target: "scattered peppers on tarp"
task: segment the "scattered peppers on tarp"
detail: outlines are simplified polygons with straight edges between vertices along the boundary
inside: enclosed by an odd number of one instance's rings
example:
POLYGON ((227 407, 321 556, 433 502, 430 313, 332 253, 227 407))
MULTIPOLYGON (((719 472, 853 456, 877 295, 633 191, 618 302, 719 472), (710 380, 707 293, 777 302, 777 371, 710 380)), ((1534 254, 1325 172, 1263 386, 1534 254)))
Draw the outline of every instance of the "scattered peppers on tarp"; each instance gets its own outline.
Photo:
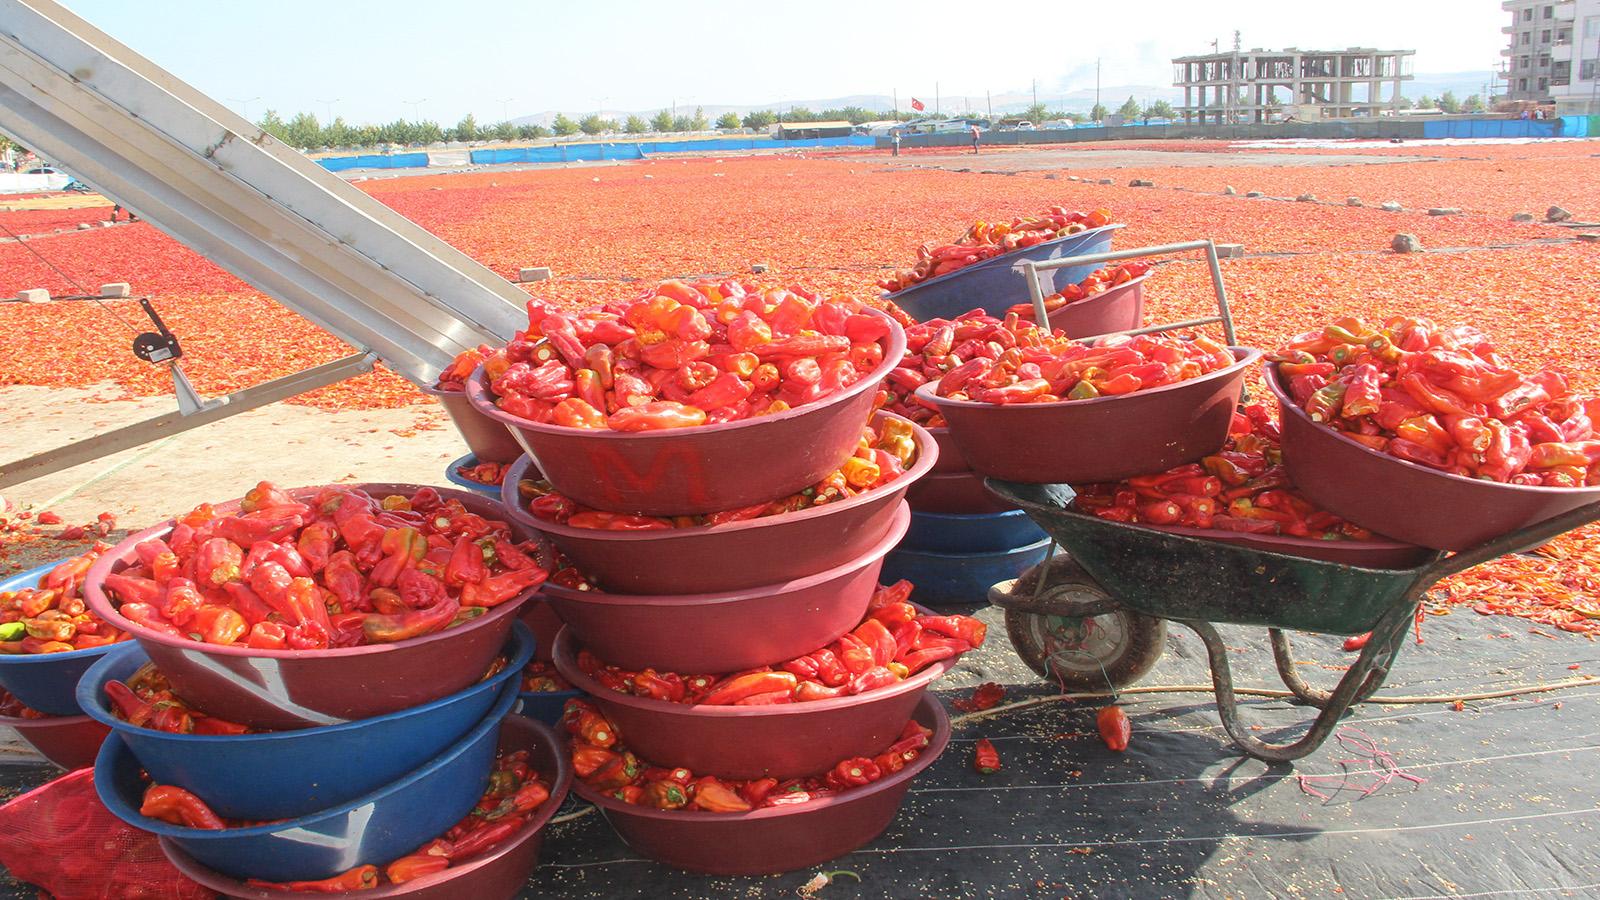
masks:
POLYGON ((768 705, 815 701, 857 695, 890 686, 941 660, 954 658, 983 644, 987 626, 978 619, 960 615, 925 615, 906 601, 913 587, 904 579, 891 586, 880 586, 869 603, 869 611, 861 624, 826 647, 782 663, 726 674, 684 674, 654 670, 632 671, 605 664, 587 650, 579 650, 576 661, 581 671, 613 691, 662 701, 692 705, 768 705))
POLYGON ((977 772, 987 775, 999 772, 1001 768, 1001 761, 997 750, 990 739, 982 738, 977 741, 974 750, 974 767, 977 772))
POLYGON ((1062 206, 1053 206, 1038 214, 1015 217, 1009 223, 976 221, 960 238, 951 243, 940 245, 929 242, 918 247, 916 265, 878 283, 887 292, 896 292, 932 278, 936 278, 1009 252, 1110 224, 1111 212, 1105 209, 1095 209, 1088 213, 1070 211, 1062 206))
POLYGON ((1426 318, 1394 317, 1379 326, 1356 318, 1342 318, 1324 327, 1298 335, 1269 358, 1278 364, 1281 384, 1308 416, 1369 448, 1421 466, 1451 474, 1509 484, 1563 488, 1600 484, 1600 439, 1596 438, 1593 421, 1600 413, 1600 400, 1575 395, 1565 376, 1550 368, 1526 375, 1500 357, 1487 335, 1472 326, 1441 327, 1426 318))
POLYGON ((590 788, 630 804, 665 809, 726 813, 736 813, 771 807, 796 805, 850 791, 901 771, 926 749, 933 732, 914 720, 908 722, 897 740, 874 758, 854 757, 842 760, 822 775, 780 781, 773 778, 739 780, 697 775, 687 768, 653 765, 628 751, 616 726, 586 699, 568 700, 561 723, 571 738, 571 756, 575 776, 590 788))
POLYGON ((852 498, 892 483, 914 465, 918 456, 915 438, 908 422, 886 416, 877 428, 866 426, 852 457, 839 468, 816 483, 792 495, 765 503, 700 515, 663 517, 604 511, 584 507, 557 491, 546 480, 524 479, 518 485, 519 495, 533 517, 578 528, 624 531, 651 530, 718 525, 790 513, 852 498))
POLYGON ((468 511, 457 499, 444 500, 433 488, 421 488, 411 496, 374 497, 357 488, 335 485, 318 488, 305 503, 266 481, 247 493, 236 513, 223 515, 206 503, 180 518, 167 536, 139 543, 135 562, 105 578, 105 587, 124 618, 146 628, 197 641, 265 650, 334 648, 406 640, 460 624, 536 588, 547 576, 536 541, 515 542, 507 524, 468 511))

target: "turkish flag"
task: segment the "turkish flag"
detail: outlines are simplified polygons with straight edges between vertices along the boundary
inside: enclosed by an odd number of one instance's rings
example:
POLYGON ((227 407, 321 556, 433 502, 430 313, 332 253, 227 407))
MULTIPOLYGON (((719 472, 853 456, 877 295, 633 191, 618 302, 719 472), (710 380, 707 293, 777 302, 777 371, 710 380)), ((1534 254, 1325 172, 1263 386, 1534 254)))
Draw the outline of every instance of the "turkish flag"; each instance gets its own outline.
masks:
POLYGON ((925 105, 919 100, 913 97, 911 100, 911 105, 914 110, 921 111, 925 110, 925 105))

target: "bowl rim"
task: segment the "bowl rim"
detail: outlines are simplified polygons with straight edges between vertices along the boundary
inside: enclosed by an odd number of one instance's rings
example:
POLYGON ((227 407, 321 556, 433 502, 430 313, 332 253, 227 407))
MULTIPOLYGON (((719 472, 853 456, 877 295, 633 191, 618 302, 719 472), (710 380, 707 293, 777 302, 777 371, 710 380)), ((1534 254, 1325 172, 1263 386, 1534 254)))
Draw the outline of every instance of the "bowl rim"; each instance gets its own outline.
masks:
POLYGON ((937 558, 947 560, 967 560, 1004 559, 1013 556, 1020 556, 1045 548, 1055 539, 1047 534, 1045 538, 1030 544, 1009 549, 974 553, 955 553, 910 549, 905 549, 898 551, 908 557, 937 558))
MULTIPOLYGON (((913 521, 920 519, 949 521, 959 523, 975 522, 980 519, 994 519, 1002 517, 1027 517, 1026 511, 1021 509, 1008 509, 999 512, 983 513, 948 513, 913 511, 913 521)), ((963 474, 961 473, 945 473, 949 474, 963 474)))
POLYGON ((889 372, 898 366, 906 350, 905 330, 887 312, 865 305, 861 312, 882 316, 890 326, 890 332, 878 341, 885 345, 883 361, 853 384, 825 398, 778 413, 713 424, 639 432, 616 431, 609 428, 595 429, 575 428, 535 422, 506 413, 497 406, 489 395, 483 364, 477 367, 466 382, 466 394, 475 409, 487 416, 515 430, 549 436, 619 441, 647 441, 667 438, 729 433, 750 427, 790 421, 823 410, 834 408, 868 390, 876 391, 889 372))
POLYGON ((1076 239, 1080 240, 1103 231, 1111 231, 1125 227, 1127 223, 1111 222, 1105 225, 1049 240, 1029 247, 1019 248, 942 275, 922 281, 891 293, 885 292, 880 295, 882 299, 891 300, 898 296, 927 285, 939 282, 980 266, 996 262, 1039 247, 1052 245, 1059 242, 1076 239))
MULTIPOLYGON (((1130 280, 1071 302, 1047 312, 1047 319, 1070 310, 1080 309, 1094 302, 1103 300, 1132 289, 1134 285, 1139 285, 1156 270, 1152 269, 1144 274, 1130 280)), ((1029 318, 1021 320, 1032 323, 1032 312, 1030 307, 1029 318)))
MULTIPOLYGON (((0 669, 9 666, 23 666, 82 659, 104 654, 121 645, 134 642, 130 634, 111 644, 63 652, 35 654, 0 654, 0 669)), ((27 580, 35 581, 62 563, 80 554, 74 554, 0 579, 0 591, 11 591, 20 589, 24 585, 11 583, 27 580)), ((97 612, 95 617, 104 619, 97 612)))
POLYGON ((70 716, 46 716, 42 718, 0 717, 0 727, 10 727, 17 730, 22 731, 31 727, 54 726, 71 726, 87 724, 94 721, 91 717, 86 714, 70 716))
MULTIPOLYGON (((925 689, 957 665, 963 654, 941 660, 893 684, 861 694, 818 700, 761 706, 685 704, 636 696, 611 690, 578 669, 575 658, 577 639, 568 627, 563 627, 556 637, 553 650, 553 661, 559 673, 580 690, 599 701, 612 702, 641 711, 693 718, 730 719, 795 716, 867 705, 874 701, 890 699, 908 693, 925 689)), ((937 615, 932 610, 916 605, 920 615, 937 615)))
MULTIPOLYGON (((314 650, 270 650, 173 638, 122 617, 102 588, 104 577, 114 571, 113 566, 127 558, 139 542, 167 535, 177 522, 173 518, 129 535, 98 558, 86 575, 84 594, 87 605, 104 621, 129 633, 138 640, 215 656, 313 661, 348 658, 404 650, 455 637, 484 627, 518 611, 527 599, 540 589, 536 586, 459 626, 396 642, 314 650)), ((495 518, 504 518, 501 504, 485 494, 434 485, 381 482, 355 482, 348 484, 314 485, 287 489, 293 495, 328 487, 397 489, 413 493, 424 488, 434 489, 444 499, 458 499, 470 512, 493 512, 495 518)), ((508 524, 516 535, 528 539, 531 528, 511 519, 508 524)), ((214 506, 219 512, 228 510, 237 500, 214 506)), ((542 542, 543 538, 535 533, 530 536, 542 542)))
MULTIPOLYGON (((110 779, 95 778, 97 786, 103 783, 108 785, 100 794, 101 801, 116 815, 135 827, 151 833, 191 840, 210 841, 257 837, 295 830, 305 826, 336 818, 386 797, 402 793, 416 783, 458 758, 491 728, 496 728, 508 715, 518 696, 512 685, 503 685, 495 702, 487 714, 460 739, 412 771, 353 800, 287 820, 258 826, 217 830, 192 828, 175 825, 143 816, 109 785, 110 779)), ((98 774, 103 764, 108 773, 118 755, 125 753, 137 763, 137 758, 121 734, 114 730, 106 739, 97 757, 95 768, 98 774)))
MULTIPOLYGON (((573 777, 569 756, 559 735, 548 725, 525 716, 507 715, 500 726, 531 731, 526 744, 531 747, 537 741, 549 741, 557 771, 552 778, 549 798, 517 833, 505 839, 490 852, 456 866, 397 885, 391 884, 359 892, 359 896, 379 898, 397 896, 459 878, 501 859, 511 851, 542 833, 562 805, 571 789, 573 777)), ((254 898, 282 898, 286 892, 276 889, 250 887, 244 881, 221 874, 195 860, 166 835, 158 835, 158 840, 164 853, 184 875, 219 893, 254 898), (172 858, 175 854, 183 859, 182 865, 172 858), (196 879, 195 872, 205 877, 196 879)))
MULTIPOLYGON (((513 620, 508 647, 511 651, 506 667, 491 678, 475 682, 460 690, 427 703, 385 714, 327 725, 233 735, 181 734, 132 725, 111 713, 102 699, 105 670, 123 661, 111 656, 92 667, 77 683, 76 699, 86 715, 118 732, 193 746, 197 745, 267 743, 357 730, 361 727, 427 713, 460 699, 463 695, 489 684, 497 684, 496 690, 501 689, 512 674, 517 675, 519 688, 521 670, 533 656, 536 646, 534 634, 523 622, 513 620)), ((140 652, 146 652, 137 642, 128 642, 140 652)), ((119 651, 119 655, 133 655, 133 650, 119 651)))
POLYGON ((765 599, 773 595, 809 589, 846 576, 885 556, 894 549, 909 528, 912 514, 908 504, 902 499, 898 503, 886 533, 867 550, 833 568, 803 578, 720 592, 687 594, 624 594, 593 590, 578 590, 547 583, 541 587, 547 598, 563 601, 582 602, 611 606, 688 606, 703 607, 765 599))
POLYGON ((911 426, 918 453, 913 466, 892 482, 841 501, 776 515, 726 523, 641 531, 615 531, 579 528, 540 519, 529 513, 521 499, 518 483, 534 462, 529 454, 523 454, 511 465, 501 486, 501 503, 510 517, 540 532, 577 540, 608 541, 621 543, 678 540, 733 533, 784 524, 794 524, 884 499, 897 490, 903 492, 925 477, 932 477, 939 453, 938 443, 926 429, 902 416, 879 410, 868 422, 875 422, 884 417, 899 419, 911 426))
POLYGON ((1037 411, 1043 409, 1078 409, 1136 399, 1193 387, 1204 383, 1223 380, 1239 373, 1258 360, 1263 354, 1259 349, 1241 346, 1228 346, 1236 358, 1233 364, 1195 378, 1120 395, 1101 396, 1079 400, 1063 400, 1046 403, 995 404, 941 397, 936 394, 937 381, 930 381, 918 387, 914 393, 918 400, 941 407, 947 406, 963 409, 991 409, 1007 411, 1037 411))
MULTIPOLYGON (((1533 495, 1571 496, 1572 492, 1585 491, 1600 495, 1600 486, 1560 487, 1537 485, 1519 485, 1466 477, 1434 469, 1375 450, 1351 439, 1338 430, 1313 421, 1282 387, 1277 363, 1268 361, 1264 380, 1278 401, 1281 419, 1285 409, 1291 410, 1297 418, 1327 434, 1342 444, 1358 450, 1379 461, 1398 464, 1421 473, 1445 479, 1452 483, 1487 490, 1506 490, 1533 495)), ((1291 456, 1285 454, 1286 467, 1291 456)))
POLYGON ((738 813, 723 813, 695 810, 665 810, 631 804, 595 791, 575 778, 572 783, 572 790, 585 800, 600 808, 609 818, 611 814, 694 824, 717 822, 742 823, 822 811, 864 799, 893 789, 909 781, 934 763, 948 746, 952 729, 942 703, 934 694, 924 694, 912 716, 913 720, 917 718, 917 712, 927 710, 934 732, 928 745, 917 758, 898 772, 863 787, 796 806, 767 807, 738 813))

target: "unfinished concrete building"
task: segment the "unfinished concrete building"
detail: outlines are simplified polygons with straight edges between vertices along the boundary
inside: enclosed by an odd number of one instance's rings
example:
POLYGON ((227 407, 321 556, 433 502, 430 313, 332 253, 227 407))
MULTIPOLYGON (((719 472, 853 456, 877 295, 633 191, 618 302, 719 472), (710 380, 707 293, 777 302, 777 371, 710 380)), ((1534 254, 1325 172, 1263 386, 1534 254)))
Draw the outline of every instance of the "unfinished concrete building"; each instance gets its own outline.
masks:
POLYGON ((1184 89, 1184 101, 1180 111, 1185 123, 1259 123, 1294 118, 1298 120, 1378 115, 1380 111, 1395 107, 1401 95, 1401 82, 1412 79, 1412 50, 1381 50, 1360 47, 1334 51, 1287 49, 1278 52, 1258 48, 1174 58, 1174 86, 1184 89))

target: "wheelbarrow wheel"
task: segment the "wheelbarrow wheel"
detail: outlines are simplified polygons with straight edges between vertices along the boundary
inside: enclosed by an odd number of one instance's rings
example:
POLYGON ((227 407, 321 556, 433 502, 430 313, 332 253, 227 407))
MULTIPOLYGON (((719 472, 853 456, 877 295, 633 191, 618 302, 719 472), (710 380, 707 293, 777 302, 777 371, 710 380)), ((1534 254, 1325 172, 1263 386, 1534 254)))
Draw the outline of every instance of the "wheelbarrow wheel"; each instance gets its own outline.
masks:
MULTIPOLYGON (((1112 612, 1084 617, 1035 613, 1007 609, 1005 619, 1008 636, 1019 657, 1040 676, 1060 686, 1063 691, 1090 691, 1121 688, 1138 682, 1160 659, 1166 640, 1166 621, 1118 607, 1112 612)), ((1031 593, 1041 573, 1055 598, 1103 605, 1109 596, 1098 583, 1063 553, 1027 571, 1008 588, 1015 594, 1031 593)))

